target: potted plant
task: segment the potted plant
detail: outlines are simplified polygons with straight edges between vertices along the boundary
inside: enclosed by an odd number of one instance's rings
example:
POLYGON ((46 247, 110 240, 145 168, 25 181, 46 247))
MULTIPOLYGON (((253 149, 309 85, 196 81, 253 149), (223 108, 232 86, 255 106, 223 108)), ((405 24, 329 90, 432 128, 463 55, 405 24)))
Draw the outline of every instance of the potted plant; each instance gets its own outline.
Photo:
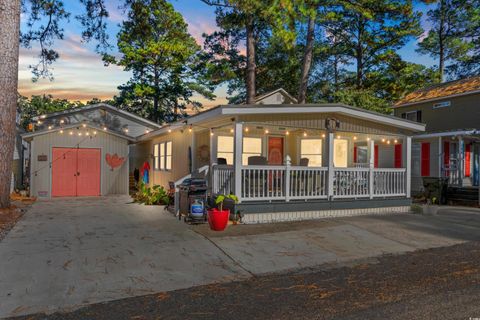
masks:
POLYGON ((225 200, 229 199, 236 203, 238 202, 238 197, 232 194, 226 195, 220 194, 216 196, 215 201, 217 208, 209 209, 208 212, 208 220, 211 230, 218 231, 223 231, 227 226, 230 214, 230 210, 228 209, 224 210, 224 204, 225 200))
POLYGON ((427 200, 427 204, 424 207, 424 214, 432 215, 436 215, 439 209, 437 197, 432 197, 432 198, 427 200))

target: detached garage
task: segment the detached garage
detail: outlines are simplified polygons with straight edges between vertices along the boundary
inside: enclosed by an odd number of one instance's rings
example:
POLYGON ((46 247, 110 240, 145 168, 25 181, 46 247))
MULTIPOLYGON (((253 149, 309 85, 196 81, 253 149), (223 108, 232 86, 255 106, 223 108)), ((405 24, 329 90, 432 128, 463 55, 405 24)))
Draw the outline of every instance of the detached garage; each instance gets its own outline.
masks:
POLYGON ((127 112, 119 110, 109 105, 100 104, 81 108, 74 109, 64 112, 41 116, 37 120, 35 131, 23 135, 24 139, 30 143, 31 156, 30 173, 30 194, 41 198, 60 197, 95 196, 114 194, 128 194, 129 188, 129 159, 132 155, 130 151, 130 145, 136 141, 136 137, 158 128, 156 124, 127 112))

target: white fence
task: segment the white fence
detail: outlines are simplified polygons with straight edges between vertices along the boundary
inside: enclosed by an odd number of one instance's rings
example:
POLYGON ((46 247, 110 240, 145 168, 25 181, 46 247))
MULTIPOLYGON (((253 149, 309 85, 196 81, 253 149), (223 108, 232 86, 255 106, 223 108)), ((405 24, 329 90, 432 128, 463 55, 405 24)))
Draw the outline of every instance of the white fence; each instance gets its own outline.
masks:
POLYGON ((333 179, 331 184, 328 183, 329 169, 325 167, 281 166, 241 166, 241 192, 234 192, 235 180, 234 166, 218 165, 213 167, 212 193, 234 193, 243 201, 279 200, 326 199, 331 195, 333 199, 349 198, 353 199, 364 198, 406 196, 406 169, 333 168, 333 179))

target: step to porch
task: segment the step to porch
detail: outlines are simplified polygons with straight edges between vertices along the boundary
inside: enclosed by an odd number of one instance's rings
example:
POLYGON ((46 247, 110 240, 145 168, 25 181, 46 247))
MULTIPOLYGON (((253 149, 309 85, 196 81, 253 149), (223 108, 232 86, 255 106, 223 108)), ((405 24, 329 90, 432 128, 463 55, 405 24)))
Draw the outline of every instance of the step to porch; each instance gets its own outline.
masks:
POLYGON ((478 187, 448 187, 447 192, 447 203, 451 205, 459 205, 472 206, 477 207, 479 204, 479 191, 478 187))

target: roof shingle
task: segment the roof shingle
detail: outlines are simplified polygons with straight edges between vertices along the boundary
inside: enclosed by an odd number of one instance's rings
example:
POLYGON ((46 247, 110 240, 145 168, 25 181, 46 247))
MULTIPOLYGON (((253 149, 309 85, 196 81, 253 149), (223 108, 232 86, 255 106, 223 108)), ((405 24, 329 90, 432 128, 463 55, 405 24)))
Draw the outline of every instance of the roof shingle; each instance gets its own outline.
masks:
POLYGON ((398 101, 394 104, 394 107, 398 107, 407 104, 418 103, 430 100, 435 99, 446 97, 454 95, 463 94, 480 90, 480 76, 479 76, 452 81, 439 84, 416 91, 409 94, 402 99, 398 101))

